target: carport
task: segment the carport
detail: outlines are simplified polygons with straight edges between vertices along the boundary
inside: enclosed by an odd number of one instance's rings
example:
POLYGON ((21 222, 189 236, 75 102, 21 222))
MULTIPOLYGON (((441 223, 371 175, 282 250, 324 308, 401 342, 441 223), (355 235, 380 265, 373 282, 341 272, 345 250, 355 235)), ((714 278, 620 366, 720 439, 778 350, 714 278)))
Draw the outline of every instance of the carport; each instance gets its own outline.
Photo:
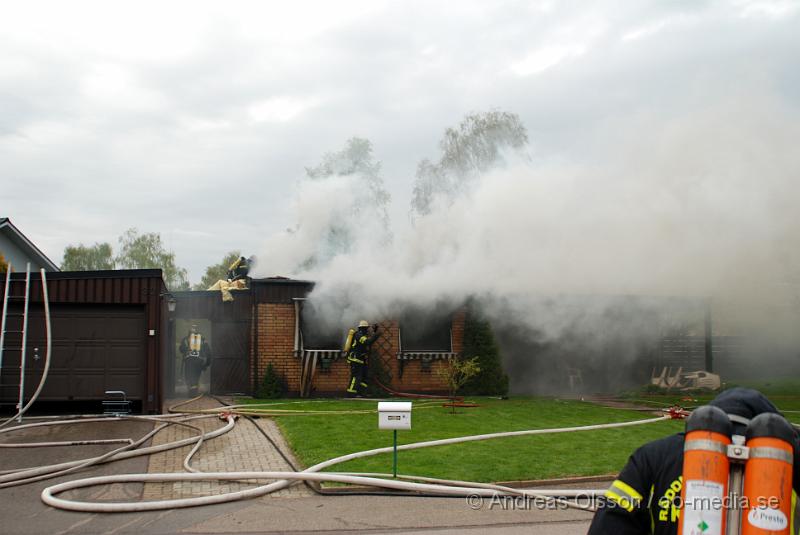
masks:
POLYGON ((197 324, 201 333, 209 343, 211 348, 211 362, 208 370, 201 380, 210 393, 222 395, 241 394, 251 394, 253 390, 251 370, 252 362, 251 354, 253 331, 253 292, 249 289, 231 291, 235 299, 230 302, 223 302, 219 291, 196 291, 172 292, 176 302, 175 312, 171 313, 169 326, 170 336, 169 348, 165 355, 167 389, 171 396, 176 394, 176 386, 180 379, 180 356, 178 349, 181 339, 185 336, 190 325, 197 324))

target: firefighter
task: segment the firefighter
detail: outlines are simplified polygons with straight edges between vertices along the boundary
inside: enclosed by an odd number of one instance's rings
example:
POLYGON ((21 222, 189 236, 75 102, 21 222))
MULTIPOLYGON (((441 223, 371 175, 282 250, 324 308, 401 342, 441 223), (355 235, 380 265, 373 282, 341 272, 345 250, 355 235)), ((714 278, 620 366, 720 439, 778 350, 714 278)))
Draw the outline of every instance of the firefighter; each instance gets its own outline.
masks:
POLYGON ((362 320, 353 334, 347 353, 347 361, 350 365, 351 377, 346 390, 348 394, 360 396, 364 394, 368 385, 366 382, 368 367, 368 362, 371 346, 379 336, 377 323, 372 328, 373 332, 370 337, 369 330, 370 326, 367 321, 362 320))
POLYGON ((228 281, 231 282, 241 279, 245 279, 248 275, 250 269, 255 262, 255 258, 253 255, 248 259, 242 256, 231 264, 228 270, 227 277, 228 281))
MULTIPOLYGON (((633 453, 622 471, 606 492, 604 499, 594 517, 588 535, 678 535, 679 505, 682 485, 684 433, 679 433, 645 444, 633 453)), ((774 404, 758 391, 737 387, 723 392, 708 404, 723 410, 731 420, 734 434, 744 435, 747 425, 752 418, 763 413, 780 414, 774 404)), ((795 432, 793 486, 795 494, 800 490, 800 446, 795 432)), ((795 518, 792 535, 797 535, 798 522, 795 518)))
POLYGON ((197 395, 199 388, 199 383, 200 377, 203 371, 208 368, 211 360, 211 352, 210 347, 205 338, 198 330, 197 325, 192 325, 188 334, 182 340, 179 347, 179 350, 182 356, 182 373, 189 395, 197 395))

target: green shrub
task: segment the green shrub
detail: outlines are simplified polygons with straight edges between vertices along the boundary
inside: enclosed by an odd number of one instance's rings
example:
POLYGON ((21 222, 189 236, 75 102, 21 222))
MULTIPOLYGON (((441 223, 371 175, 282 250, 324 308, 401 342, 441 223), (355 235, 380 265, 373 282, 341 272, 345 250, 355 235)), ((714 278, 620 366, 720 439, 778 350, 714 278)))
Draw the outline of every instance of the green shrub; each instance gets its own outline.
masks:
POLYGON ((455 398, 462 386, 468 383, 470 379, 480 373, 480 368, 478 364, 479 357, 475 356, 470 358, 458 358, 445 361, 443 366, 437 368, 436 372, 438 376, 448 387, 449 396, 453 402, 452 404, 452 414, 455 414, 455 398))
POLYGON ((508 376, 503 372, 500 351, 495 339, 490 325, 488 321, 479 317, 471 307, 465 320, 464 344, 463 359, 469 359, 477 356, 477 364, 480 369, 479 373, 467 381, 465 385, 460 390, 462 394, 471 395, 496 395, 505 396, 508 392, 508 376))
POLYGON ((271 364, 268 364, 262 383, 257 392, 257 397, 264 399, 275 399, 284 397, 288 388, 285 379, 277 373, 271 364))

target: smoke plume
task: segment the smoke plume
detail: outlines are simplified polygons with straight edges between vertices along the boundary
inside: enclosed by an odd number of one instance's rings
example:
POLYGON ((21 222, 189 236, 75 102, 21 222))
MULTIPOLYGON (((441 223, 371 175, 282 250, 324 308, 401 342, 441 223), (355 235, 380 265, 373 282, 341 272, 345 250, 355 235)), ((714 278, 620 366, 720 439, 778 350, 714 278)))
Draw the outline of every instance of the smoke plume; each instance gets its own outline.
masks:
POLYGON ((297 230, 268 238, 260 275, 282 274, 319 282, 312 299, 334 317, 347 319, 394 317, 398 301, 424 306, 478 299, 504 344, 506 365, 529 371, 537 369, 528 353, 547 355, 568 347, 576 366, 589 363, 588 370, 633 362, 644 346, 661 336, 665 325, 701 326, 706 303, 712 303, 716 330, 765 337, 797 362, 800 307, 800 151, 795 150, 800 134, 797 112, 775 97, 744 95, 678 116, 638 116, 611 120, 590 153, 556 158, 543 154, 524 161, 509 154, 506 166, 483 173, 457 199, 441 199, 429 213, 393 228, 394 241, 381 244, 372 238, 380 232, 379 223, 352 209, 354 178, 337 176, 301 184, 295 203, 297 230), (345 254, 328 255, 328 262, 304 270, 302 261, 317 252, 331 226, 347 224, 355 240, 345 254))

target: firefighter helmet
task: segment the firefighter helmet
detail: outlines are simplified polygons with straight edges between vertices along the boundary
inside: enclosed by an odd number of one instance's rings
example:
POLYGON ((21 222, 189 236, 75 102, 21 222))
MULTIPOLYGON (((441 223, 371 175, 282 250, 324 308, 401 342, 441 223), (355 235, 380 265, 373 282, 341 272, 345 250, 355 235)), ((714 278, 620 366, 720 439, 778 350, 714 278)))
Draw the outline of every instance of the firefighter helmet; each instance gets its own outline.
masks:
POLYGON ((367 328, 369 327, 369 323, 365 320, 361 320, 359 323, 359 328, 363 328, 361 327, 367 328))

